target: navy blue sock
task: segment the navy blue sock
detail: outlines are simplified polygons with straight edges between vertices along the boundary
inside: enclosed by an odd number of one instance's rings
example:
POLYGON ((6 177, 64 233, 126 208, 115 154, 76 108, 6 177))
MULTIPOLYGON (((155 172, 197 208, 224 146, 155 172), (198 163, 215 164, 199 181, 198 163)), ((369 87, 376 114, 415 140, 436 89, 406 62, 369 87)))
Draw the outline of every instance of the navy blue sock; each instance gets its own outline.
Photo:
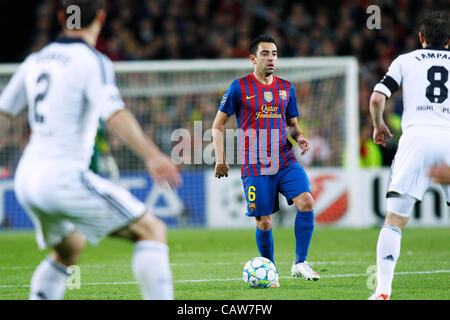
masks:
POLYGON ((275 264, 274 259, 274 242, 272 233, 272 229, 271 229, 267 231, 262 230, 257 227, 256 230, 256 240, 257 246, 261 256, 266 258, 270 260, 275 264))
POLYGON ((306 261, 307 255, 313 232, 314 226, 314 211, 297 211, 295 222, 295 229, 296 247, 295 264, 306 261))

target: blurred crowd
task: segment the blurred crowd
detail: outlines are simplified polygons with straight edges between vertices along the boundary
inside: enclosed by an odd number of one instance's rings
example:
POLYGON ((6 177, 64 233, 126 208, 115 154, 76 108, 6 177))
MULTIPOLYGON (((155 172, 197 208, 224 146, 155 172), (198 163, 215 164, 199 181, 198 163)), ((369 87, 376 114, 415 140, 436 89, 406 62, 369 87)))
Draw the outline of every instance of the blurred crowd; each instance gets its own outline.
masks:
MULTIPOLYGON (((360 153, 362 167, 390 165, 400 133, 400 115, 402 111, 402 102, 400 93, 388 101, 386 110, 392 114, 387 119, 396 137, 383 150, 371 141, 372 129, 369 114, 369 98, 374 85, 379 81, 393 59, 401 53, 419 48, 418 34, 419 20, 429 11, 439 9, 449 9, 449 1, 415 0, 394 0, 378 1, 350 0, 330 1, 304 0, 108 0, 108 18, 99 40, 97 48, 115 61, 174 59, 223 58, 247 58, 249 43, 257 34, 266 33, 272 35, 277 41, 280 57, 341 56, 356 56, 359 62, 360 153), (369 29, 366 24, 369 14, 365 12, 369 5, 377 5, 381 10, 381 29, 369 29)), ((60 29, 55 13, 58 7, 58 0, 41 0, 36 12, 37 19, 34 36, 28 52, 37 51, 60 35, 60 29)), ((131 107, 140 114, 141 120, 145 123, 145 112, 150 103, 155 110, 164 110, 156 114, 156 126, 147 130, 160 133, 162 146, 168 134, 166 125, 172 121, 170 114, 157 105, 170 103, 160 100, 153 102, 133 100, 131 107)), ((210 100, 206 105, 192 104, 192 109, 182 109, 186 114, 181 118, 188 121, 214 116, 221 97, 212 97, 218 101, 210 100)), ((311 159, 310 165, 327 163, 315 162, 311 159)), ((314 137, 322 144, 326 143, 318 137, 314 137)))

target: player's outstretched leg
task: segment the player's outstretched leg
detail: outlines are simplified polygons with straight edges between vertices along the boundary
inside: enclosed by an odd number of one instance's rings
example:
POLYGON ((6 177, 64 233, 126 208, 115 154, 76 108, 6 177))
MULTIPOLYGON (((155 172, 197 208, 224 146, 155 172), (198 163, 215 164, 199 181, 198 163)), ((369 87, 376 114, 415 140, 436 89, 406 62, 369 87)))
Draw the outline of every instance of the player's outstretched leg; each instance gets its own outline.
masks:
POLYGON ((113 236, 123 237, 135 242, 135 246, 132 261, 132 267, 134 275, 140 287, 144 299, 149 300, 173 300, 173 289, 172 276, 169 263, 169 248, 167 244, 167 232, 165 223, 152 214, 146 213, 140 218, 125 228, 113 234, 113 236))
POLYGON ((392 213, 388 213, 384 224, 380 232, 377 244, 377 254, 376 258, 377 264, 377 287, 374 293, 369 298, 369 300, 389 300, 391 296, 392 284, 396 263, 399 257, 401 244, 402 229, 407 222, 408 218, 397 215, 392 213))
POLYGON ((68 267, 76 263, 85 245, 85 239, 83 235, 75 231, 63 239, 60 244, 54 247, 52 254, 42 261, 35 271, 32 277, 30 291, 30 300, 59 300, 63 299, 65 292, 67 279, 70 274, 68 267))
POLYGON ((294 227, 296 242, 296 252, 293 264, 291 270, 292 276, 304 278, 308 280, 319 280, 320 278, 319 274, 312 269, 306 260, 314 228, 314 214, 313 210, 314 202, 312 196, 309 192, 305 192, 293 199, 298 209, 295 221, 295 227, 294 227))

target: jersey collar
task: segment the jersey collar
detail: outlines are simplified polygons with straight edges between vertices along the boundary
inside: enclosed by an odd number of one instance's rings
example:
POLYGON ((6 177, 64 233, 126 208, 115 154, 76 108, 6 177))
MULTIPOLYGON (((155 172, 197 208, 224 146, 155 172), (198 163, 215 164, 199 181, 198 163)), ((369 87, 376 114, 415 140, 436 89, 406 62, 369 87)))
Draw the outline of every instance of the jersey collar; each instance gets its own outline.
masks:
POLYGON ((250 76, 252 79, 265 88, 270 88, 275 86, 276 82, 276 78, 277 77, 273 76, 273 82, 272 80, 271 84, 266 84, 262 83, 257 79, 253 73, 251 73, 250 76))
POLYGON ((428 46, 424 48, 421 49, 426 50, 437 50, 450 51, 450 50, 446 48, 443 46, 437 46, 431 45, 429 46, 428 46))
POLYGON ((88 45, 82 38, 78 37, 70 37, 64 36, 55 41, 58 43, 67 44, 78 43, 82 43, 88 45))

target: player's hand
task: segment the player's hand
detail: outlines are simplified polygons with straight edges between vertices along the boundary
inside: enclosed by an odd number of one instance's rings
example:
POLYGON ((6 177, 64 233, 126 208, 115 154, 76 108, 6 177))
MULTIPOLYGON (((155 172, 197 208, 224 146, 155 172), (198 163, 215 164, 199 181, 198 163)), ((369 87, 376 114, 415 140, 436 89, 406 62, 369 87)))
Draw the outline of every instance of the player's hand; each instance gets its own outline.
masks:
POLYGON ((229 167, 227 163, 221 163, 223 164, 216 163, 215 170, 215 177, 216 177, 220 179, 222 177, 228 177, 229 167))
POLYGON ((302 151, 301 150, 301 155, 307 154, 306 153, 310 148, 310 144, 308 140, 302 135, 301 135, 297 137, 297 142, 299 146, 302 151))
POLYGON ((373 140, 375 144, 380 145, 384 147, 386 147, 387 141, 387 137, 392 138, 393 136, 386 124, 383 122, 379 127, 375 127, 373 133, 373 140))
POLYGON ((432 166, 429 171, 429 175, 433 180, 435 182, 441 184, 450 184, 450 166, 447 165, 443 163, 439 166, 432 166))
POLYGON ((182 179, 177 166, 176 166, 168 156, 162 153, 160 153, 154 157, 146 163, 147 169, 149 173, 156 183, 161 186, 168 185, 173 188, 179 187, 182 183, 182 179))

